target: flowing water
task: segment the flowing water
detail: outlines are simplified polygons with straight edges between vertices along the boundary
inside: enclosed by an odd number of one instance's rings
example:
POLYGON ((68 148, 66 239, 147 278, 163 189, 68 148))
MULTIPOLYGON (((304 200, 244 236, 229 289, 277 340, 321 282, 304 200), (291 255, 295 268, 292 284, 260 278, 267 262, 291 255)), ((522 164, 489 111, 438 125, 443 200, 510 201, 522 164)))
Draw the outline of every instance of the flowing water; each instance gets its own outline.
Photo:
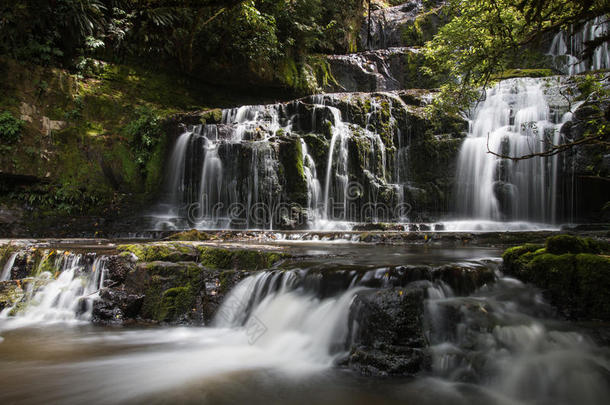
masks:
POLYGON ((267 404, 357 403, 480 404, 603 404, 610 393, 610 353, 573 326, 559 320, 537 289, 496 273, 499 280, 468 295, 455 292, 443 282, 428 282, 424 325, 432 350, 432 370, 414 378, 379 379, 362 377, 339 365, 344 357, 354 296, 374 285, 379 287, 395 281, 387 278, 389 266, 400 264, 470 263, 497 269, 496 249, 452 249, 396 246, 336 245, 330 246, 319 244, 300 248, 328 253, 346 252, 292 269, 259 272, 239 283, 225 298, 212 325, 205 327, 102 328, 89 325, 86 301, 104 284, 103 257, 67 255, 56 262, 57 278, 42 274, 39 278, 47 283, 33 292, 24 309, 8 315, 6 310, 0 320, 0 402, 9 403, 105 404, 110 403, 200 403, 227 404, 241 402, 267 404), (321 266, 328 271, 343 269, 344 286, 329 285, 319 277, 321 266))
POLYGON ((499 221, 526 221, 542 223, 556 223, 558 191, 559 156, 555 156, 517 161, 502 158, 489 152, 505 156, 518 157, 543 152, 561 142, 560 128, 569 116, 569 112, 556 108, 552 110, 545 94, 546 81, 538 79, 512 79, 503 81, 487 91, 485 99, 478 106, 471 121, 469 133, 462 146, 458 158, 456 197, 458 215, 465 218, 499 221))
POLYGON ((558 32, 554 37, 549 50, 548 54, 554 57, 557 68, 566 74, 574 75, 589 71, 601 70, 610 68, 610 54, 608 40, 597 45, 589 57, 585 57, 584 53, 587 42, 593 42, 605 36, 610 29, 610 22, 607 16, 601 16, 584 23, 578 27, 572 27, 569 32, 563 31, 558 32))
MULTIPOLYGON (((95 255, 84 255, 65 252, 60 254, 55 258, 54 269, 55 274, 49 271, 41 271, 27 286, 25 290, 25 298, 14 306, 3 309, 0 313, 0 330, 22 328, 31 325, 43 325, 59 323, 66 324, 85 322, 90 320, 92 308, 92 301, 97 298, 99 290, 104 286, 105 272, 105 257, 95 257, 95 255)), ((11 268, 15 258, 11 256, 13 262, 9 261, 5 267, 11 268)))
POLYGON ((337 228, 346 223, 404 219, 401 203, 408 177, 404 168, 409 146, 408 131, 401 131, 391 111, 407 109, 405 103, 394 94, 386 93, 374 97, 347 94, 314 96, 284 104, 249 106, 223 110, 220 123, 191 126, 177 138, 169 158, 164 190, 159 203, 152 214, 156 229, 182 229, 194 227, 202 229, 274 229, 289 226, 314 229, 337 228), (397 153, 389 156, 379 131, 382 120, 388 113, 390 136, 398 142, 397 153), (293 150, 302 160, 302 180, 299 174, 286 175, 292 162, 287 160, 293 150), (354 181, 357 175, 354 158, 356 142, 363 152, 358 156, 365 180, 354 181), (370 106, 365 117, 350 116, 356 104, 370 106), (306 194, 292 195, 291 187, 303 181, 306 194), (380 200, 381 193, 396 201, 389 206, 380 200), (323 155, 311 153, 323 147, 329 148, 323 155))

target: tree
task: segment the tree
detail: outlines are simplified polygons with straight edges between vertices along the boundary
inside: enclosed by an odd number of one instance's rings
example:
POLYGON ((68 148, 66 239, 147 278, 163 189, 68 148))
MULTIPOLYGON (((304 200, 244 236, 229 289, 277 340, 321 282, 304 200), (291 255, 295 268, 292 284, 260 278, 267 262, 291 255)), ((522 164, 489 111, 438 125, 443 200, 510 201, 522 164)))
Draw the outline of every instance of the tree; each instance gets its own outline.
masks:
MULTIPOLYGON (((473 0, 469 1, 457 0, 448 0, 447 11, 453 17, 426 46, 424 50, 428 63, 424 69, 427 73, 440 79, 442 83, 439 96, 430 107, 432 111, 457 114, 468 108, 482 96, 486 87, 508 69, 518 67, 522 68, 524 63, 535 63, 542 58, 536 46, 545 34, 580 24, 597 16, 607 15, 608 9, 608 0, 565 1, 561 0, 473 0)), ((558 153, 581 143, 604 142, 608 134, 602 131, 606 135, 590 137, 577 144, 551 145, 549 153, 558 153)), ((586 45, 584 58, 599 44, 595 42, 586 45)), ((500 157, 516 159, 531 158, 543 154, 517 157, 505 156, 500 157)), ((603 113, 598 125, 605 125, 603 113)))

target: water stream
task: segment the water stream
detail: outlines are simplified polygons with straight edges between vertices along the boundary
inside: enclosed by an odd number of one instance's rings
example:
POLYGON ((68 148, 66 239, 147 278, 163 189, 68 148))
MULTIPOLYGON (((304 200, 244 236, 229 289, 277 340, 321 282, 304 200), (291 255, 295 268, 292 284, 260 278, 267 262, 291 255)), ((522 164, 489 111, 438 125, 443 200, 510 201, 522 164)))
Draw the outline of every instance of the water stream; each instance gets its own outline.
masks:
POLYGON ((546 81, 538 79, 509 79, 501 82, 486 93, 485 100, 478 105, 470 125, 469 133, 459 152, 456 187, 457 214, 462 217, 498 221, 526 221, 542 223, 555 223, 557 213, 559 156, 518 161, 512 161, 487 152, 492 152, 505 156, 518 157, 545 151, 561 142, 560 128, 570 112, 557 109, 551 111, 545 92, 546 81))
MULTIPOLYGON (((49 281, 28 299, 28 305, 9 316, 6 309, 0 319, 0 356, 1 402, 78 404, 139 403, 259 403, 324 404, 332 397, 334 403, 346 403, 493 404, 603 404, 610 393, 610 350, 597 346, 586 334, 559 319, 537 289, 497 273, 497 259, 486 257, 495 250, 415 249, 409 255, 400 254, 404 248, 387 246, 380 250, 349 244, 349 254, 288 270, 263 271, 241 281, 225 298, 212 325, 207 327, 141 328, 109 329, 87 325, 88 311, 82 300, 103 285, 103 259, 76 255, 57 260, 57 278, 41 274, 40 279, 49 281), (354 296, 370 288, 386 288, 398 279, 387 278, 388 268, 383 263, 419 264, 436 262, 482 264, 496 270, 497 281, 468 294, 459 294, 442 281, 426 282, 425 327, 432 350, 432 368, 418 377, 385 379, 363 378, 340 365, 345 355, 354 296), (344 288, 316 276, 345 267, 349 263, 360 263, 362 271, 342 271, 344 288)), ((322 245, 306 249, 327 249, 322 245)))

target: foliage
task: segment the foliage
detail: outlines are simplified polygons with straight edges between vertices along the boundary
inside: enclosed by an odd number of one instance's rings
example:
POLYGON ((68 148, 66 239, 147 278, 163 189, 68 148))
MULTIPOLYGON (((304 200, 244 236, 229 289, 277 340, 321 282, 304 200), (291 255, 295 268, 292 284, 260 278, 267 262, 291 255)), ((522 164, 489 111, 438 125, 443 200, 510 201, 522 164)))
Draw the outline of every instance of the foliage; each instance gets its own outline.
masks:
POLYGON ((584 2, 555 0, 548 1, 532 0, 475 0, 471 1, 451 0, 447 2, 448 13, 453 17, 426 46, 424 51, 429 64, 425 69, 428 74, 446 79, 437 103, 450 110, 463 109, 472 104, 479 95, 474 89, 486 86, 494 76, 500 76, 504 70, 523 66, 523 60, 536 59, 532 50, 544 33, 563 28, 587 18, 605 14, 604 0, 593 0, 584 2))
POLYGON ((141 170, 145 175, 145 168, 153 153, 155 146, 159 143, 162 133, 161 124, 161 120, 154 110, 148 107, 139 107, 136 111, 136 118, 132 121, 124 128, 124 132, 128 139, 130 147, 141 170))
POLYGON ((59 65, 72 68, 86 76, 99 74, 100 64, 97 60, 123 63, 134 58, 143 63, 154 61, 156 65, 171 68, 177 67, 184 72, 192 73, 199 69, 208 71, 224 71, 241 67, 260 76, 269 77, 284 57, 298 58, 316 52, 345 51, 354 47, 364 0, 338 0, 331 2, 320 0, 203 0, 196 1, 143 0, 33 0, 26 2, 13 2, 0 6, 0 54, 7 54, 16 59, 47 65, 59 65))
POLYGON ((9 111, 4 111, 0 113, 0 141, 10 144, 15 143, 20 140, 22 135, 23 121, 19 119, 14 117, 9 111))

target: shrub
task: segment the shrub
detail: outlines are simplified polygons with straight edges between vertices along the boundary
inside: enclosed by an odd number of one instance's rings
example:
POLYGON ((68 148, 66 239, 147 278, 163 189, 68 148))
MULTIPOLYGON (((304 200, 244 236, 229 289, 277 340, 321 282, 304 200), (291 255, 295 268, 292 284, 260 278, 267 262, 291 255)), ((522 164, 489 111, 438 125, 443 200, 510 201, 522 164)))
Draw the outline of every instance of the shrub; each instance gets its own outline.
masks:
POLYGON ((158 143, 162 135, 161 120, 155 111, 147 107, 139 107, 136 111, 136 119, 132 121, 125 127, 124 131, 129 140, 131 149, 141 170, 144 171, 146 165, 150 159, 154 149, 158 143))
POLYGON ((22 130, 24 122, 20 119, 16 118, 8 111, 3 111, 5 112, 0 113, 0 139, 3 143, 7 143, 11 144, 19 141, 22 135, 22 130))

